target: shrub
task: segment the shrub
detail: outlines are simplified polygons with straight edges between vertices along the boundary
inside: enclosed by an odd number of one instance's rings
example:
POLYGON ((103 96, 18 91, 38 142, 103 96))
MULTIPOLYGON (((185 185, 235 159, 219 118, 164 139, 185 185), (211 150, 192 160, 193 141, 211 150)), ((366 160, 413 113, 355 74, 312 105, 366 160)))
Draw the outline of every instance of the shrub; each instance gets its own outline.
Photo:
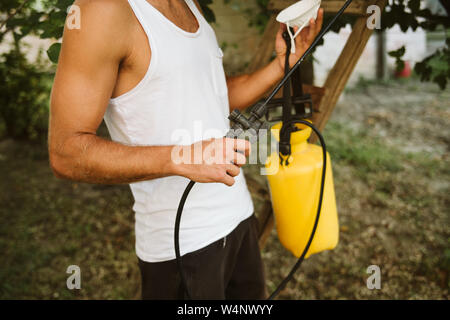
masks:
POLYGON ((0 137, 5 136, 13 138, 35 140, 45 135, 48 127, 49 99, 49 95, 51 88, 51 84, 52 74, 44 69, 39 57, 35 63, 29 63, 21 51, 16 49, 4 54, 0 56, 0 77, 1 81, 0 90, 0 137))

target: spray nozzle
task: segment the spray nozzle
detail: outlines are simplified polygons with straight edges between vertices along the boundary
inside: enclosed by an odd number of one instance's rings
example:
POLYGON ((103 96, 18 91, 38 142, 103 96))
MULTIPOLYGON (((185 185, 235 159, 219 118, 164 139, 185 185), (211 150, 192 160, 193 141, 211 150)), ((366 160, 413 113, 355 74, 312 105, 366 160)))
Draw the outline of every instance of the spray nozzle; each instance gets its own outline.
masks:
POLYGON ((258 103, 252 107, 250 111, 250 115, 248 118, 238 110, 236 109, 232 111, 228 118, 233 124, 231 129, 226 136, 229 137, 237 137, 242 133, 247 130, 251 133, 251 135, 256 137, 260 129, 265 128, 265 122, 261 120, 265 115, 267 111, 267 106, 263 103, 258 103))

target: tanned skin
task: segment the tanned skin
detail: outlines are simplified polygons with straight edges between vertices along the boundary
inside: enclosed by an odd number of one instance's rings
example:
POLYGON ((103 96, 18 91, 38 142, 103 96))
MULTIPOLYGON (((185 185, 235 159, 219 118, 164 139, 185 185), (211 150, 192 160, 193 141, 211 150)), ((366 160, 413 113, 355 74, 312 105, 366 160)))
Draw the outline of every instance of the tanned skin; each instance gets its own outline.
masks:
MULTIPOLYGON (((198 182, 218 182, 231 186, 250 152, 250 144, 244 140, 230 141, 226 144, 226 139, 212 139, 196 143, 202 144, 203 150, 212 144, 214 150, 223 155, 223 164, 213 164, 205 158, 202 164, 174 164, 171 160, 172 149, 176 146, 134 146, 121 144, 99 137, 96 133, 106 110, 110 98, 119 96, 135 87, 145 75, 151 58, 151 50, 145 33, 126 0, 78 0, 74 3, 81 8, 81 29, 64 30, 62 48, 52 91, 49 136, 50 163, 56 177, 91 183, 117 184, 130 183, 175 175, 183 176, 198 182)), ((286 25, 281 25, 275 43, 277 58, 263 68, 252 74, 227 78, 230 105, 230 109, 244 109, 258 100, 283 76, 285 45, 282 35, 286 25)), ((146 0, 176 25, 188 32, 195 32, 199 26, 197 21, 183 0, 146 0)), ((303 30, 297 40, 296 54, 291 57, 291 66, 312 42, 320 30, 323 19, 323 13, 321 9, 317 21, 311 21, 310 27, 303 30)))

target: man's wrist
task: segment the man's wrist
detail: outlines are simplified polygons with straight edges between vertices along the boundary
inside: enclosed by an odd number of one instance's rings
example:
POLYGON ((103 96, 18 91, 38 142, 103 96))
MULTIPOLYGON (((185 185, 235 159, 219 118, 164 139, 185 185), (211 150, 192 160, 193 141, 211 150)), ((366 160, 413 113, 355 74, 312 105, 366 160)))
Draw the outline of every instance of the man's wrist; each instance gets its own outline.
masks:
POLYGON ((186 177, 187 176, 189 172, 188 165, 185 164, 183 160, 184 158, 183 154, 184 150, 185 147, 177 145, 170 147, 169 152, 168 160, 166 161, 165 170, 168 174, 169 175, 173 176, 173 175, 186 177))
POLYGON ((273 74, 277 75, 276 76, 276 81, 277 81, 281 80, 285 73, 284 66, 284 59, 285 58, 278 56, 273 60, 271 61, 270 65, 273 70, 273 74))
POLYGON ((160 176, 162 177, 178 175, 183 175, 183 169, 180 167, 184 164, 177 164, 176 160, 177 154, 177 149, 174 149, 178 146, 150 146, 145 149, 143 156, 145 160, 146 159, 143 170, 147 176, 160 176))

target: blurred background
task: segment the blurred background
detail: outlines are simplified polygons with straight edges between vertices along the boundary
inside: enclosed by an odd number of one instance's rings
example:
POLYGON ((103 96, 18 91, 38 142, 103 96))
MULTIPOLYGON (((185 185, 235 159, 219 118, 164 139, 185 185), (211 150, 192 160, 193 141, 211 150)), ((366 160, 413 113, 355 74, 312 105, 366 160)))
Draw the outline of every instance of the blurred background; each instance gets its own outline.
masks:
MULTIPOLYGON (((449 221, 450 213, 449 179, 450 115, 450 71, 448 1, 390 1, 382 19, 382 28, 372 36, 324 132, 332 161, 340 224, 340 243, 335 250, 318 254, 309 258, 280 296, 286 299, 449 299, 450 243, 449 221), (366 285, 367 269, 371 264, 381 267, 381 290, 369 290, 366 285)), ((0 299, 140 299, 140 280, 134 248, 134 220, 131 194, 128 186, 93 185, 59 180, 54 177, 49 166, 46 140, 50 94, 66 11, 73 1, 61 0, 2 0, 0 6, 0 299), (68 265, 78 265, 81 269, 81 290, 69 290, 66 286, 68 265)), ((268 0, 199 0, 205 15, 216 31, 219 42, 225 53, 224 63, 227 74, 239 74, 248 70, 269 19, 268 0)), ((346 17, 328 34, 307 65, 309 83, 321 87, 351 32, 351 17, 346 17)), ((266 270, 268 290, 272 291, 296 261, 279 243, 274 230, 262 252, 266 270)), ((257 209, 262 203, 261 189, 267 190, 267 184, 257 165, 244 167, 257 209)), ((103 124, 98 134, 108 138, 103 124)))

